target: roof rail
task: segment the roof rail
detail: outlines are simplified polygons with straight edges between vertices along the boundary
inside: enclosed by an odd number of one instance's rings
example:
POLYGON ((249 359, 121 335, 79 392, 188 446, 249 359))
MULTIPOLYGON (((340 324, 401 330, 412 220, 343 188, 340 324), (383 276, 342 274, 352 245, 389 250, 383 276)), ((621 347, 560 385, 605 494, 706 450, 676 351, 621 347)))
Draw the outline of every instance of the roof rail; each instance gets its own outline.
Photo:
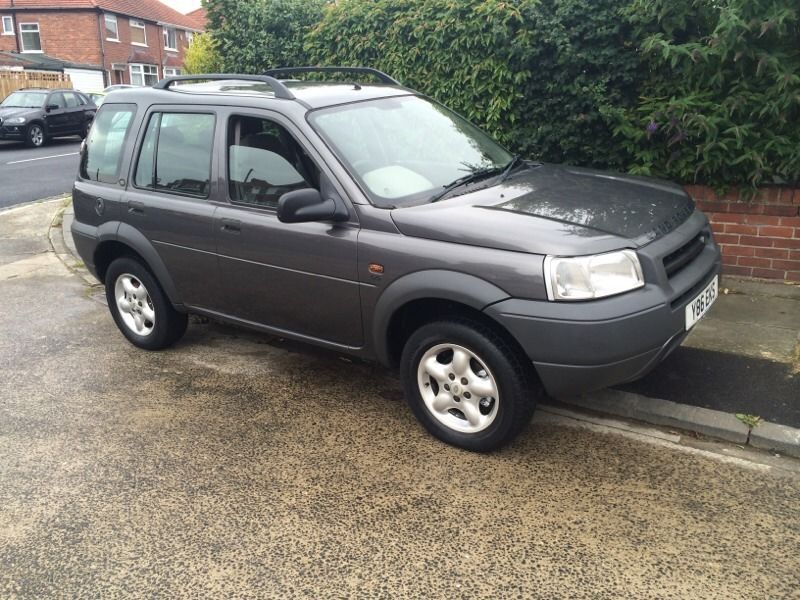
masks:
POLYGON ((296 98, 287 87, 279 80, 273 77, 264 75, 232 74, 198 74, 194 75, 184 75, 168 77, 157 82, 153 87, 156 89, 168 90, 174 83, 180 82, 195 81, 225 81, 229 80, 252 81, 266 83, 272 87, 276 98, 287 99, 291 100, 296 98))
POLYGON ((328 66, 324 67, 316 66, 305 66, 301 67, 286 67, 271 69, 264 71, 263 75, 268 76, 277 76, 292 73, 307 73, 311 72, 330 73, 344 73, 367 74, 372 75, 379 79, 382 83, 392 85, 401 85, 399 82, 390 76, 376 69, 368 67, 350 67, 328 66))

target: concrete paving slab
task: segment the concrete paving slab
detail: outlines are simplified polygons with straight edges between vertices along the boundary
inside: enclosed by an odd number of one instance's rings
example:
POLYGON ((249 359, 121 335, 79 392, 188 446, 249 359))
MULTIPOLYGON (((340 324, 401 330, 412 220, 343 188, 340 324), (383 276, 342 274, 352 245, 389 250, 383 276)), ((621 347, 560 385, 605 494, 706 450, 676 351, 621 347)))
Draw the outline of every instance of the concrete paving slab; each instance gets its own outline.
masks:
POLYGON ((791 456, 800 457, 800 429, 788 427, 783 425, 767 422, 761 422, 750 431, 750 444, 755 447, 768 450, 774 451, 791 456))

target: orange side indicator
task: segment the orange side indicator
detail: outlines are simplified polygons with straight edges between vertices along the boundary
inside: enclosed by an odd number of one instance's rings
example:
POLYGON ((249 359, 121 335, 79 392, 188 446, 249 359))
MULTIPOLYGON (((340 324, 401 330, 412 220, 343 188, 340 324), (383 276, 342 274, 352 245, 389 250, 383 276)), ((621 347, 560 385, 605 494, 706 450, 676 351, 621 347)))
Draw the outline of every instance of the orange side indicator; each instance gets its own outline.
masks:
POLYGON ((384 266, 380 264, 376 263, 369 263, 368 268, 369 272, 373 274, 383 274, 384 272, 384 266))

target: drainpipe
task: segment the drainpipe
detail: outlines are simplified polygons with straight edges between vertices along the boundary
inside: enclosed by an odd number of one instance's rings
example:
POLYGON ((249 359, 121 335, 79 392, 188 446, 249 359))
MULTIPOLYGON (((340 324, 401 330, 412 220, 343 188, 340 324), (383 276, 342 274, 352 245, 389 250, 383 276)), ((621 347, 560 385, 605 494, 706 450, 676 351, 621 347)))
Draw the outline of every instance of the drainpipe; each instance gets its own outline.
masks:
POLYGON ((111 85, 110 76, 106 79, 108 72, 106 68, 106 62, 104 44, 104 32, 103 13, 98 7, 98 33, 100 42, 101 64, 103 71, 103 78, 106 86, 111 85))
POLYGON ((18 25, 17 17, 17 13, 14 0, 11 0, 10 4, 11 8, 10 13, 11 11, 12 23, 14 28, 14 32, 16 53, 19 54, 21 50, 21 41, 19 37, 20 35, 18 25))

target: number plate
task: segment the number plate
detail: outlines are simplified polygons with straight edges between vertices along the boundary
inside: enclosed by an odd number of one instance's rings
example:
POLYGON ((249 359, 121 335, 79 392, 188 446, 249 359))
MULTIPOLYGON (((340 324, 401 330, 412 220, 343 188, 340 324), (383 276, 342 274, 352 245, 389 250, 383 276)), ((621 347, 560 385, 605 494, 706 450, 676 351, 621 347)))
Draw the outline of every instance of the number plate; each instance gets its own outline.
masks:
POLYGON ((715 276, 711 282, 685 307, 685 328, 687 331, 696 324, 697 321, 703 317, 717 298, 718 294, 718 276, 715 276))

